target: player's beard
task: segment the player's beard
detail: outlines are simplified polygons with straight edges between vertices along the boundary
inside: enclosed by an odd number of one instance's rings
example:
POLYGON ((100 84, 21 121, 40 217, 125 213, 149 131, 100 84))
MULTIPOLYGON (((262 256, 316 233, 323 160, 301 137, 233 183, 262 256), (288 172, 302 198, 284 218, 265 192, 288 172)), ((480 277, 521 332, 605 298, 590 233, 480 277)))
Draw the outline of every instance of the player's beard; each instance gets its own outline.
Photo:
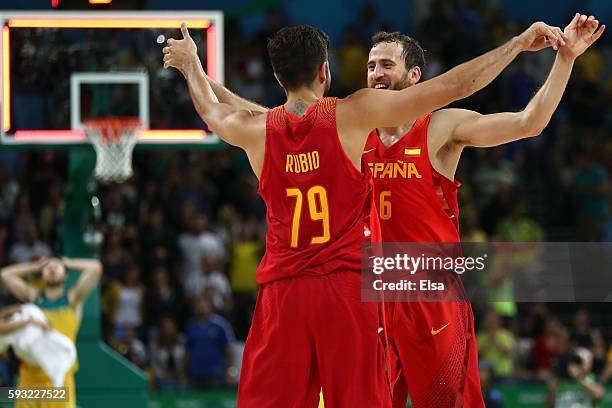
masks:
POLYGON ((62 280, 50 281, 45 282, 45 287, 48 289, 56 289, 64 286, 65 281, 63 278, 62 280))
POLYGON ((394 90, 402 90, 410 86, 410 83, 408 77, 409 72, 406 72, 398 82, 394 84, 392 83, 389 89, 394 90))

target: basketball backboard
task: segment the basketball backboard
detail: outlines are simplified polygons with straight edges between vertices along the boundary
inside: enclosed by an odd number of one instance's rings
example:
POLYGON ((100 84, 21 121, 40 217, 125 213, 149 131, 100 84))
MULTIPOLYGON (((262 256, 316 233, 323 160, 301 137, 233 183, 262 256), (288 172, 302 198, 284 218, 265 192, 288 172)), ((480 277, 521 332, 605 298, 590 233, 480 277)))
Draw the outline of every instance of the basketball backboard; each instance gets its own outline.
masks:
POLYGON ((223 83, 223 16, 221 12, 181 11, 170 13, 164 12, 17 12, 3 11, 0 15, 2 25, 0 93, 2 97, 0 120, 0 143, 5 144, 61 144, 86 143, 86 137, 82 127, 83 120, 115 116, 138 116, 145 127, 137 134, 138 144, 192 143, 218 143, 218 138, 206 130, 192 106, 183 77, 174 69, 163 69, 162 50, 168 38, 181 38, 180 23, 186 23, 197 45, 204 66, 210 76, 223 83))

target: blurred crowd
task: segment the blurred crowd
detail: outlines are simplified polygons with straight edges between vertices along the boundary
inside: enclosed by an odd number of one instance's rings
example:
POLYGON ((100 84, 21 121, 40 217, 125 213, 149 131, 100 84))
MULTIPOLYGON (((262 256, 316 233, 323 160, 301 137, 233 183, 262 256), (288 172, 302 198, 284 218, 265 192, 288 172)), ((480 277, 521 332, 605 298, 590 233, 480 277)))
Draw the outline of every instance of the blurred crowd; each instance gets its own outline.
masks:
MULTIPOLYGON (((97 192, 104 215, 97 226, 106 237, 100 254, 104 267, 102 302, 105 341, 149 374, 153 388, 160 390, 235 386, 238 377, 241 345, 247 334, 257 291, 255 271, 264 249, 265 208, 257 193, 257 183, 242 152, 230 148, 216 152, 160 151, 136 152, 134 159, 135 176, 123 184, 101 185, 97 192)), ((611 201, 609 175, 612 168, 612 145, 611 130, 612 77, 606 67, 611 66, 612 48, 607 42, 592 48, 578 60, 560 108, 541 136, 492 149, 466 149, 457 176, 460 181, 461 233, 465 241, 612 241, 611 201)), ((612 312, 602 305, 550 304, 521 304, 502 302, 495 304, 474 304, 484 389, 490 394, 490 406, 496 406, 493 378, 549 381, 559 377, 573 378, 577 370, 567 368, 572 364, 606 382, 612 375, 612 312)), ((59 151, 0 152, 0 263, 24 262, 61 251, 62 221, 65 195, 67 154, 59 151)), ((478 0, 432 1, 430 14, 417 24, 413 34, 427 52, 426 79, 506 41, 525 27, 522 23, 506 19, 503 9, 478 0)), ((296 22, 281 8, 269 10, 260 31, 251 37, 243 34, 239 21, 225 21, 226 84, 241 95, 271 107, 282 102, 284 95, 273 76, 265 51, 265 39, 280 27, 296 22)), ((455 105, 486 113, 521 110, 544 80, 554 59, 553 51, 522 55, 490 87, 455 105)), ((331 50, 332 96, 343 96, 365 85, 370 36, 379 29, 396 29, 378 18, 376 5, 366 5, 331 50)), ((185 127, 198 124, 186 88, 179 83, 152 88, 153 96, 168 101, 150 116, 163 123, 185 127), (171 89, 171 98, 159 92, 171 89)), ((141 55, 137 43, 113 53, 135 64, 160 65, 161 54, 141 55)), ((4 382, 15 368, 10 364, 5 368, 0 365, 0 376, 4 382)), ((30 83, 23 77, 24 86, 53 87, 52 83, 30 83)), ((61 108, 48 116, 61 115, 61 108)))

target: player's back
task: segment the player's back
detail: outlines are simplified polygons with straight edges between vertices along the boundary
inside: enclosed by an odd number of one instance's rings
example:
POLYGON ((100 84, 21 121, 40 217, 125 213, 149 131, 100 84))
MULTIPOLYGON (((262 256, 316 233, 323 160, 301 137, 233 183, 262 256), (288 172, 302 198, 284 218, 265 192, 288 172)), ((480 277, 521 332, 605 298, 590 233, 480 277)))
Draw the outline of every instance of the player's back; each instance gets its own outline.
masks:
POLYGON ((322 275, 338 271, 359 271, 361 267, 361 247, 369 220, 371 186, 368 175, 355 168, 346 155, 340 142, 336 126, 336 98, 322 98, 300 118, 288 112, 281 106, 267 112, 265 153, 259 191, 267 206, 267 223, 266 252, 257 272, 257 282, 261 284, 278 279, 304 275, 322 275))

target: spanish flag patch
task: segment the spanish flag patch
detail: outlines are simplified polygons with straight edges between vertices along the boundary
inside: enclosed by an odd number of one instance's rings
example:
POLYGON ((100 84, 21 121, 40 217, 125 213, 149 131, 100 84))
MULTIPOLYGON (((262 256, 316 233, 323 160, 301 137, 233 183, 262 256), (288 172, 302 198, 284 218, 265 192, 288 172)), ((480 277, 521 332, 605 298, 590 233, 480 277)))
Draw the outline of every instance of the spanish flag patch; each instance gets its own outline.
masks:
POLYGON ((420 156, 421 152, 421 149, 419 148, 405 148, 404 150, 404 154, 410 156, 420 156))

